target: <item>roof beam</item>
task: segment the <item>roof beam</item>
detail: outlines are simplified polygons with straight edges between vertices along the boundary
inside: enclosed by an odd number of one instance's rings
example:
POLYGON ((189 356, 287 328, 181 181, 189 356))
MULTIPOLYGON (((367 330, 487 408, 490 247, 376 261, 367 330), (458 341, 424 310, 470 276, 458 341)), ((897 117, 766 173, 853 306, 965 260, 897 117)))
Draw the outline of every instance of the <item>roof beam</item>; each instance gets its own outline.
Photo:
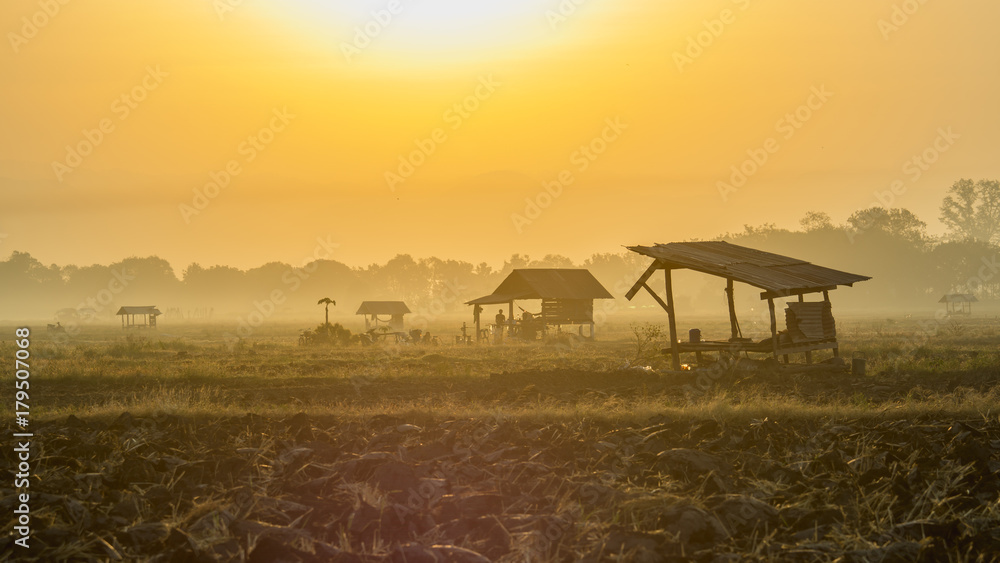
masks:
POLYGON ((644 282, 641 287, 645 289, 653 298, 668 314, 671 313, 671 310, 667 303, 660 297, 644 282))
POLYGON ((794 296, 799 296, 811 293, 818 293, 835 290, 838 286, 835 285, 831 286, 808 288, 790 289, 778 291, 765 291, 760 294, 762 300, 763 300, 794 296))
POLYGON ((646 285, 646 283, 656 270, 663 268, 659 260, 654 260, 653 262, 635 283, 625 296, 627 300, 631 301, 641 288, 646 285))

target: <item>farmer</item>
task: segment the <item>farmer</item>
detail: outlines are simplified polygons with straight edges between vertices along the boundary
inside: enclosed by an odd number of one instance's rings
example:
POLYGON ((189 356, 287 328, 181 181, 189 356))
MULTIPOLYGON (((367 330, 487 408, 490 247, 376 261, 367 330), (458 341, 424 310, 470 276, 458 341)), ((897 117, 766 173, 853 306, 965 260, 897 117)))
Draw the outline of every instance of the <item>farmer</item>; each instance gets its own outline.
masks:
POLYGON ((495 344, 501 344, 503 341, 503 332, 506 319, 503 313, 503 309, 499 309, 495 319, 496 328, 496 332, 494 336, 494 340, 495 344))

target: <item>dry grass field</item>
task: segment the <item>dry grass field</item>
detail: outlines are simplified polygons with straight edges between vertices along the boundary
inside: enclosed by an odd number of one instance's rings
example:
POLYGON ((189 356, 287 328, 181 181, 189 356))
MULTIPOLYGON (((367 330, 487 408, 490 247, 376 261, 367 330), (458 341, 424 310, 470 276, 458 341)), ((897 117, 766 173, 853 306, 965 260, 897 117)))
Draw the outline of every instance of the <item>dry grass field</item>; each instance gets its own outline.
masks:
MULTIPOLYGON (((222 341, 223 326, 188 325, 126 335, 118 328, 91 329, 64 341, 36 329, 32 335, 32 554, 39 560, 118 561, 341 561, 345 562, 518 561, 1000 561, 1000 324, 992 318, 950 322, 850 318, 839 325, 844 358, 865 358, 868 372, 863 377, 833 366, 781 370, 751 362, 734 369, 670 372, 658 352, 663 339, 640 346, 627 325, 607 328, 596 343, 565 337, 539 343, 498 346, 418 345, 299 347, 297 327, 274 326, 234 345, 222 341)), ((15 454, 3 451, 3 513, 12 519, 15 454)), ((0 406, 6 434, 15 433, 13 404, 0 406)), ((11 557, 13 537, 0 539, 0 557, 11 557)), ((12 358, 16 346, 8 339, 0 345, 0 357, 12 358)), ((725 328, 703 323, 706 332, 725 328)))

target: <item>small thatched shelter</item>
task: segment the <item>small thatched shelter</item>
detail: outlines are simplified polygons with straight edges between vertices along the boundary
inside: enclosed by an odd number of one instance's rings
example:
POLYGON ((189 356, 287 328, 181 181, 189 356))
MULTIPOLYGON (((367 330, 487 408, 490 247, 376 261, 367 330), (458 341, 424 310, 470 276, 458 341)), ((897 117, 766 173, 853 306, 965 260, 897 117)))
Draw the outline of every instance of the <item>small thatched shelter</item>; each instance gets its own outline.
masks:
POLYGON ((559 327, 566 325, 588 325, 590 329, 590 338, 594 338, 593 299, 609 299, 613 297, 587 269, 556 269, 514 269, 492 294, 465 303, 475 307, 474 319, 476 323, 477 335, 481 336, 480 315, 483 305, 508 304, 508 313, 504 326, 494 327, 501 331, 505 329, 512 334, 520 332, 522 336, 530 333, 520 329, 528 329, 532 335, 536 332, 545 332, 548 327, 559 327), (531 314, 526 311, 519 322, 514 316, 515 301, 541 300, 539 313, 531 314))
POLYGON ((116 314, 122 317, 122 328, 156 328, 157 324, 157 316, 163 314, 154 306, 122 306, 116 314))
POLYGON ((392 332, 402 332, 404 329, 404 315, 412 313, 403 301, 364 301, 361 305, 356 313, 358 315, 364 315, 366 331, 385 326, 392 332))
POLYGON ((972 294, 945 294, 938 302, 946 304, 947 314, 950 316, 967 316, 971 315, 971 304, 979 300, 972 294))

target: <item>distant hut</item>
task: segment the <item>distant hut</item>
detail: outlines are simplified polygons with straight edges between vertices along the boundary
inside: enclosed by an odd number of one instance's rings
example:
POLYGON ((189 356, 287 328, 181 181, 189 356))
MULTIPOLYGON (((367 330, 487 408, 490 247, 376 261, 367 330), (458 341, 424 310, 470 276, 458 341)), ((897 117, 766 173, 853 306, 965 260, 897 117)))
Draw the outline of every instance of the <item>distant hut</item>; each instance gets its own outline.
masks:
POLYGON ((163 314, 154 306, 122 306, 116 314, 122 317, 122 328, 156 328, 157 324, 157 316, 163 314))
POLYGON ((366 331, 385 326, 392 332, 404 332, 404 315, 411 312, 403 301, 364 301, 359 308, 356 315, 364 315, 366 331))
POLYGON ((672 362, 675 370, 681 369, 680 356, 681 352, 694 352, 700 357, 703 352, 738 354, 746 352, 758 352, 772 355, 776 359, 782 355, 787 364, 789 353, 805 353, 807 363, 812 362, 811 351, 830 349, 835 357, 840 356, 829 294, 839 286, 849 286, 872 278, 815 265, 805 261, 719 241, 700 241, 627 247, 632 251, 653 258, 653 262, 625 296, 630 300, 644 288, 668 314, 672 362), (677 333, 671 272, 676 269, 689 269, 725 279, 731 329, 729 340, 701 340, 700 331, 691 330, 688 342, 680 342, 677 333), (734 281, 764 289, 759 298, 768 302, 771 337, 758 343, 742 336, 736 314, 734 299, 734 281), (797 302, 789 302, 785 311, 786 330, 778 332, 775 299, 797 297, 797 302), (665 301, 647 284, 657 270, 663 270, 665 278, 665 301), (823 301, 806 302, 804 295, 822 293, 823 301))
POLYGON ((939 301, 939 303, 945 303, 948 316, 967 316, 971 315, 971 303, 979 301, 973 294, 945 294, 939 301))
POLYGON ((537 332, 545 333, 548 328, 572 325, 589 326, 589 337, 594 338, 593 299, 609 299, 614 298, 587 269, 534 269, 515 269, 491 294, 465 303, 475 307, 475 317, 478 341, 482 334, 480 319, 483 305, 508 304, 508 315, 505 320, 506 327, 497 327, 498 331, 506 328, 509 333, 523 336, 537 332), (514 310, 515 302, 525 300, 541 300, 540 309, 535 315, 525 311, 520 320, 516 319, 514 310))

